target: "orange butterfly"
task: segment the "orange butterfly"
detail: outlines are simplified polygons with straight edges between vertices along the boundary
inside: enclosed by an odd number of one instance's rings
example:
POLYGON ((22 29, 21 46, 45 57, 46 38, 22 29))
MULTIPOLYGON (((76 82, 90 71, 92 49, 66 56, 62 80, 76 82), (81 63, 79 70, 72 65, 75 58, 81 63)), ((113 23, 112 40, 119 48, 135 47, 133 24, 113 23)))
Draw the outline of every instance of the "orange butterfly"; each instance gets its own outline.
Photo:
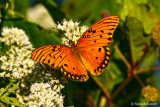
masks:
POLYGON ((110 51, 109 47, 108 47, 111 42, 113 34, 115 30, 118 25, 120 20, 118 16, 111 16, 104 18, 97 22, 82 34, 76 45, 72 40, 69 41, 70 47, 62 45, 51 45, 43 46, 33 51, 31 55, 31 58, 36 61, 48 64, 49 65, 54 68, 59 69, 68 77, 73 80, 82 81, 87 81, 89 77, 88 76, 87 70, 93 75, 100 75, 106 66, 108 65, 110 57, 110 51))

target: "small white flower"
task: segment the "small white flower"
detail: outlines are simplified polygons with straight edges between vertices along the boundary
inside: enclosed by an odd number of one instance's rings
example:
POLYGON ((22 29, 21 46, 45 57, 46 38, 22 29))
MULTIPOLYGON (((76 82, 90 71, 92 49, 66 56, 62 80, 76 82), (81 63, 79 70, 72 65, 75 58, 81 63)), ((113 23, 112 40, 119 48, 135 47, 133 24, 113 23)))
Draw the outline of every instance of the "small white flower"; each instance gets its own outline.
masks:
POLYGON ((80 30, 80 35, 81 35, 89 28, 86 26, 82 26, 80 30))
POLYGON ((8 74, 5 74, 5 77, 10 77, 10 73, 6 73, 8 74))
POLYGON ((0 77, 5 77, 5 72, 1 72, 3 73, 0 73, 0 77))
POLYGON ((2 62, 1 67, 1 69, 5 70, 10 72, 10 74, 4 76, 12 76, 18 78, 22 78, 22 77, 27 75, 27 74, 31 73, 34 66, 34 60, 33 62, 30 58, 30 55, 32 51, 33 50, 32 45, 29 40, 27 36, 23 30, 16 28, 8 28, 6 27, 2 29, 2 37, 0 37, 0 42, 2 42, 6 45, 8 45, 9 49, 6 55, 0 57, 0 61, 2 62))
POLYGON ((55 107, 53 106, 63 107, 63 100, 64 96, 62 96, 62 94, 60 92, 61 89, 63 88, 59 87, 60 86, 55 84, 60 84, 58 80, 53 80, 52 82, 52 80, 48 83, 36 83, 32 84, 31 88, 30 89, 31 92, 26 101, 28 102, 27 104, 28 106, 32 106, 35 105, 37 107, 45 106, 46 107, 55 107), (60 89, 58 92, 57 89, 58 88, 60 89), (53 88, 53 87, 57 87, 57 88, 53 88))
POLYGON ((64 19, 61 25, 60 22, 57 26, 57 29, 59 29, 63 31, 64 31, 65 38, 64 36, 62 39, 62 43, 68 46, 69 46, 69 40, 71 40, 76 44, 81 35, 87 30, 87 27, 85 26, 79 27, 79 24, 81 23, 77 22, 73 22, 72 20, 68 21, 65 19, 64 19))
POLYGON ((3 65, 2 64, 1 69, 6 69, 6 67, 7 66, 3 65))

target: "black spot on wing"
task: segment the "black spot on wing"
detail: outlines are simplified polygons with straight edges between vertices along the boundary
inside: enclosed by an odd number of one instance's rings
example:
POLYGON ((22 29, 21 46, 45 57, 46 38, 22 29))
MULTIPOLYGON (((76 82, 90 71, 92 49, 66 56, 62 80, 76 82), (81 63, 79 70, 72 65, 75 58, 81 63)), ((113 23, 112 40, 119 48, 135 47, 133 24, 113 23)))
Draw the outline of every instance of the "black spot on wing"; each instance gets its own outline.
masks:
POLYGON ((101 48, 99 48, 98 51, 101 52, 101 48))
MULTIPOLYGON (((102 47, 105 49, 105 53, 104 58, 102 62, 100 64, 95 70, 94 72, 98 75, 102 74, 101 73, 105 68, 106 66, 107 68, 110 58, 110 51, 109 47, 102 47)), ((96 58, 97 60, 97 57, 96 58)))
POLYGON ((65 63, 64 66, 68 67, 67 63, 66 65, 65 63))
POLYGON ((111 41, 113 39, 110 37, 107 39, 111 41))
POLYGON ((92 33, 96 33, 96 30, 95 30, 93 31, 92 32, 92 33))

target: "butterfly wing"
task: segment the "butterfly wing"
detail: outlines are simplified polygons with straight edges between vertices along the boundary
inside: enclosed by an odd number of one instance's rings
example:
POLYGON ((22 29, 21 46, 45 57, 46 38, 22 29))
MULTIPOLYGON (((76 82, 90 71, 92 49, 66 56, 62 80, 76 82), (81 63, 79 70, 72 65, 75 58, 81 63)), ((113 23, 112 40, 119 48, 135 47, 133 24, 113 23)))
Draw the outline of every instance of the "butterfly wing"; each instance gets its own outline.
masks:
POLYGON ((39 48, 38 48, 32 52, 31 57, 34 61, 45 63, 53 67, 54 68, 59 69, 68 77, 73 80, 81 81, 85 81, 89 78, 87 74, 87 71, 84 65, 81 60, 78 59, 72 52, 72 47, 68 47, 63 45, 46 45, 48 46, 43 46, 39 48))
POLYGON ((81 50, 81 58, 83 62, 88 70, 93 75, 100 75, 101 73, 108 64, 109 63, 110 55, 110 51, 109 47, 87 47, 89 48, 85 48, 81 50))
POLYGON ((90 46, 92 47, 97 46, 95 47, 100 46, 108 46, 111 42, 113 34, 115 30, 119 23, 119 19, 120 20, 118 16, 110 16, 105 18, 104 18, 97 22, 93 25, 87 30, 85 31, 78 41, 77 44, 78 47, 87 47, 85 46, 90 47, 90 46))
POLYGON ((113 34, 115 30, 119 23, 119 19, 120 20, 118 16, 111 16, 104 18, 99 21, 92 26, 87 30, 85 32, 80 38, 77 43, 77 47, 79 47, 81 55, 80 55, 82 60, 86 67, 90 72, 93 75, 100 75, 101 73, 108 64, 109 63, 110 55, 110 50, 108 46, 111 42, 113 34))

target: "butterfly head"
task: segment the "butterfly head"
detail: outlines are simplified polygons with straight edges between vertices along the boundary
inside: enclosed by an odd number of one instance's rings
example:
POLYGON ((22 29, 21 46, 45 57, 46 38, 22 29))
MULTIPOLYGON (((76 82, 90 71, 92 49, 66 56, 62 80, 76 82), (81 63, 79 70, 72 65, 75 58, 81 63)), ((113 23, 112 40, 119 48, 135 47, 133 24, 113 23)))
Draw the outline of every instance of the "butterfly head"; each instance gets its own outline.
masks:
POLYGON ((69 40, 69 45, 70 47, 75 46, 75 43, 71 40, 69 40))

